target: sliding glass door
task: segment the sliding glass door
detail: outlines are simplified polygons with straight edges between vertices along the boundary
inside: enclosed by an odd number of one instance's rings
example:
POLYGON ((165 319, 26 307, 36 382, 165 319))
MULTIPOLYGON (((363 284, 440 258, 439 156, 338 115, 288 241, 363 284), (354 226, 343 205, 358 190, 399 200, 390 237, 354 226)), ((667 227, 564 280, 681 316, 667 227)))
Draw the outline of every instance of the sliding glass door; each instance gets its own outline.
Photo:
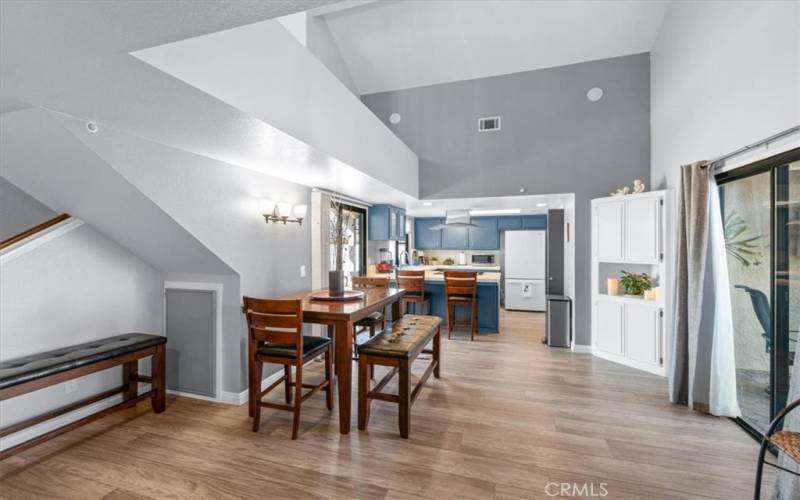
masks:
POLYGON ((737 394, 742 414, 740 423, 755 435, 763 434, 772 418, 786 403, 790 370, 797 344, 797 331, 800 326, 800 199, 800 151, 796 150, 718 176, 724 225, 733 312, 737 394))

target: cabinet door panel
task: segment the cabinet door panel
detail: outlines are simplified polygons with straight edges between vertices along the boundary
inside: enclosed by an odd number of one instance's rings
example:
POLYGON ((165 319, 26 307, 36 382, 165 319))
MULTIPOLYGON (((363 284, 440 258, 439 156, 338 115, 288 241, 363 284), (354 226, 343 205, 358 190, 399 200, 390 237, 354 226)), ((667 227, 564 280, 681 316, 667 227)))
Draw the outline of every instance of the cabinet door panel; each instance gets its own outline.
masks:
POLYGON ((447 227, 442 230, 442 249, 454 249, 459 250, 464 249, 468 249, 469 245, 468 232, 468 227, 447 227))
POLYGON ((415 231, 415 243, 416 249, 420 250, 437 249, 441 248, 442 231, 429 229, 435 225, 439 224, 443 221, 438 218, 416 218, 414 223, 415 231))
POLYGON ((618 302, 603 300, 598 300, 596 303, 596 346, 601 350, 610 353, 620 355, 623 353, 623 304, 618 302))
POLYGON ((625 332, 627 357, 634 360, 655 365, 659 364, 660 350, 659 346, 660 334, 660 310, 651 306, 647 306, 632 304, 626 304, 625 309, 625 332))
POLYGON ((397 240, 397 211, 393 208, 389 208, 389 240, 397 240))
POLYGON ((522 229, 522 216, 503 216, 498 218, 498 231, 513 230, 518 230, 522 229))
POLYGON ((660 246, 659 237, 660 233, 659 214, 660 199, 650 198, 626 201, 626 232, 625 237, 627 254, 625 258, 629 261, 654 263, 660 261, 660 246))
POLYGON ((547 229, 547 215, 529 215, 527 216, 522 216, 522 229, 529 230, 543 230, 547 229))
POLYGON ((603 203, 596 206, 595 214, 596 220, 596 255, 599 260, 604 260, 619 261, 623 259, 623 240, 624 202, 614 202, 612 203, 603 203))
POLYGON ((469 248, 481 250, 495 250, 499 249, 499 234, 497 225, 498 221, 496 217, 472 217, 471 222, 479 227, 469 227, 469 248))
POLYGON ((406 230, 405 226, 406 224, 406 219, 405 212, 401 210, 398 210, 397 215, 397 222, 396 239, 401 240, 405 240, 406 230))

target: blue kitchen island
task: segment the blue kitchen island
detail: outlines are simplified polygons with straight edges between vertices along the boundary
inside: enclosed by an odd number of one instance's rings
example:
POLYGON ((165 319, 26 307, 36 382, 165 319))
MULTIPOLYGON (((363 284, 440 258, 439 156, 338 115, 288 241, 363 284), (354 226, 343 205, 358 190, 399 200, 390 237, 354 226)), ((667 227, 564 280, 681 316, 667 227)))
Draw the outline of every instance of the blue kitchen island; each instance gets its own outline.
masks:
MULTIPOLYGON (((483 272, 479 277, 477 288, 478 316, 478 333, 486 333, 495 334, 499 333, 500 291, 500 272, 483 272)), ((413 266, 405 269, 426 270, 425 284, 426 294, 430 301, 430 314, 441 317, 444 324, 447 320, 443 275, 441 271, 446 266, 413 266)), ((456 307, 456 318, 459 322, 469 320, 469 307, 456 307)), ((388 278, 394 284, 394 275, 380 274, 374 274, 373 276, 388 278)), ((413 303, 409 308, 408 313, 416 313, 413 303)), ((453 270, 462 270, 454 266, 453 270)), ((460 324, 457 328, 464 329, 460 324)))

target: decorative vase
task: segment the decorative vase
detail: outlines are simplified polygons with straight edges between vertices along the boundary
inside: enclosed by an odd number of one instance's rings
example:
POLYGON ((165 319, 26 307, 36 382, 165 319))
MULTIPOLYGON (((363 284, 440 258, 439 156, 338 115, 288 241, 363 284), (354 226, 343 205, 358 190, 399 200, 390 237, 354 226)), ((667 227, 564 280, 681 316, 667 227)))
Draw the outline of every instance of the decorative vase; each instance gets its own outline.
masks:
POLYGON ((335 297, 340 297, 344 295, 344 282, 343 273, 342 269, 337 271, 329 271, 329 283, 328 287, 330 296, 335 297))

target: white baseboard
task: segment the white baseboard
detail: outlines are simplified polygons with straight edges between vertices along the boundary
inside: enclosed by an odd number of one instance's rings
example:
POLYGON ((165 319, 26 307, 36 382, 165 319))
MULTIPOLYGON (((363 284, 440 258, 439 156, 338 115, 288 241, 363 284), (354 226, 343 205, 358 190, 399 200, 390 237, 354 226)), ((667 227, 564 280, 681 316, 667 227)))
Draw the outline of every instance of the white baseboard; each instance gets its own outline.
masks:
MULTIPOLYGON (((228 404, 240 406, 248 402, 249 398, 249 390, 247 388, 239 393, 231 391, 222 391, 220 398, 217 401, 228 404)), ((274 383, 283 376, 283 371, 279 370, 262 380, 261 390, 265 389, 270 385, 274 383)))
POLYGON ((0 449, 7 449, 51 431, 98 412, 122 402, 123 398, 122 394, 119 394, 78 409, 69 413, 54 418, 12 434, 4 438, 0 439, 0 449))
POLYGON ((592 349, 590 345, 573 344, 571 348, 571 349, 574 353, 583 354, 590 354, 592 353, 592 349))

